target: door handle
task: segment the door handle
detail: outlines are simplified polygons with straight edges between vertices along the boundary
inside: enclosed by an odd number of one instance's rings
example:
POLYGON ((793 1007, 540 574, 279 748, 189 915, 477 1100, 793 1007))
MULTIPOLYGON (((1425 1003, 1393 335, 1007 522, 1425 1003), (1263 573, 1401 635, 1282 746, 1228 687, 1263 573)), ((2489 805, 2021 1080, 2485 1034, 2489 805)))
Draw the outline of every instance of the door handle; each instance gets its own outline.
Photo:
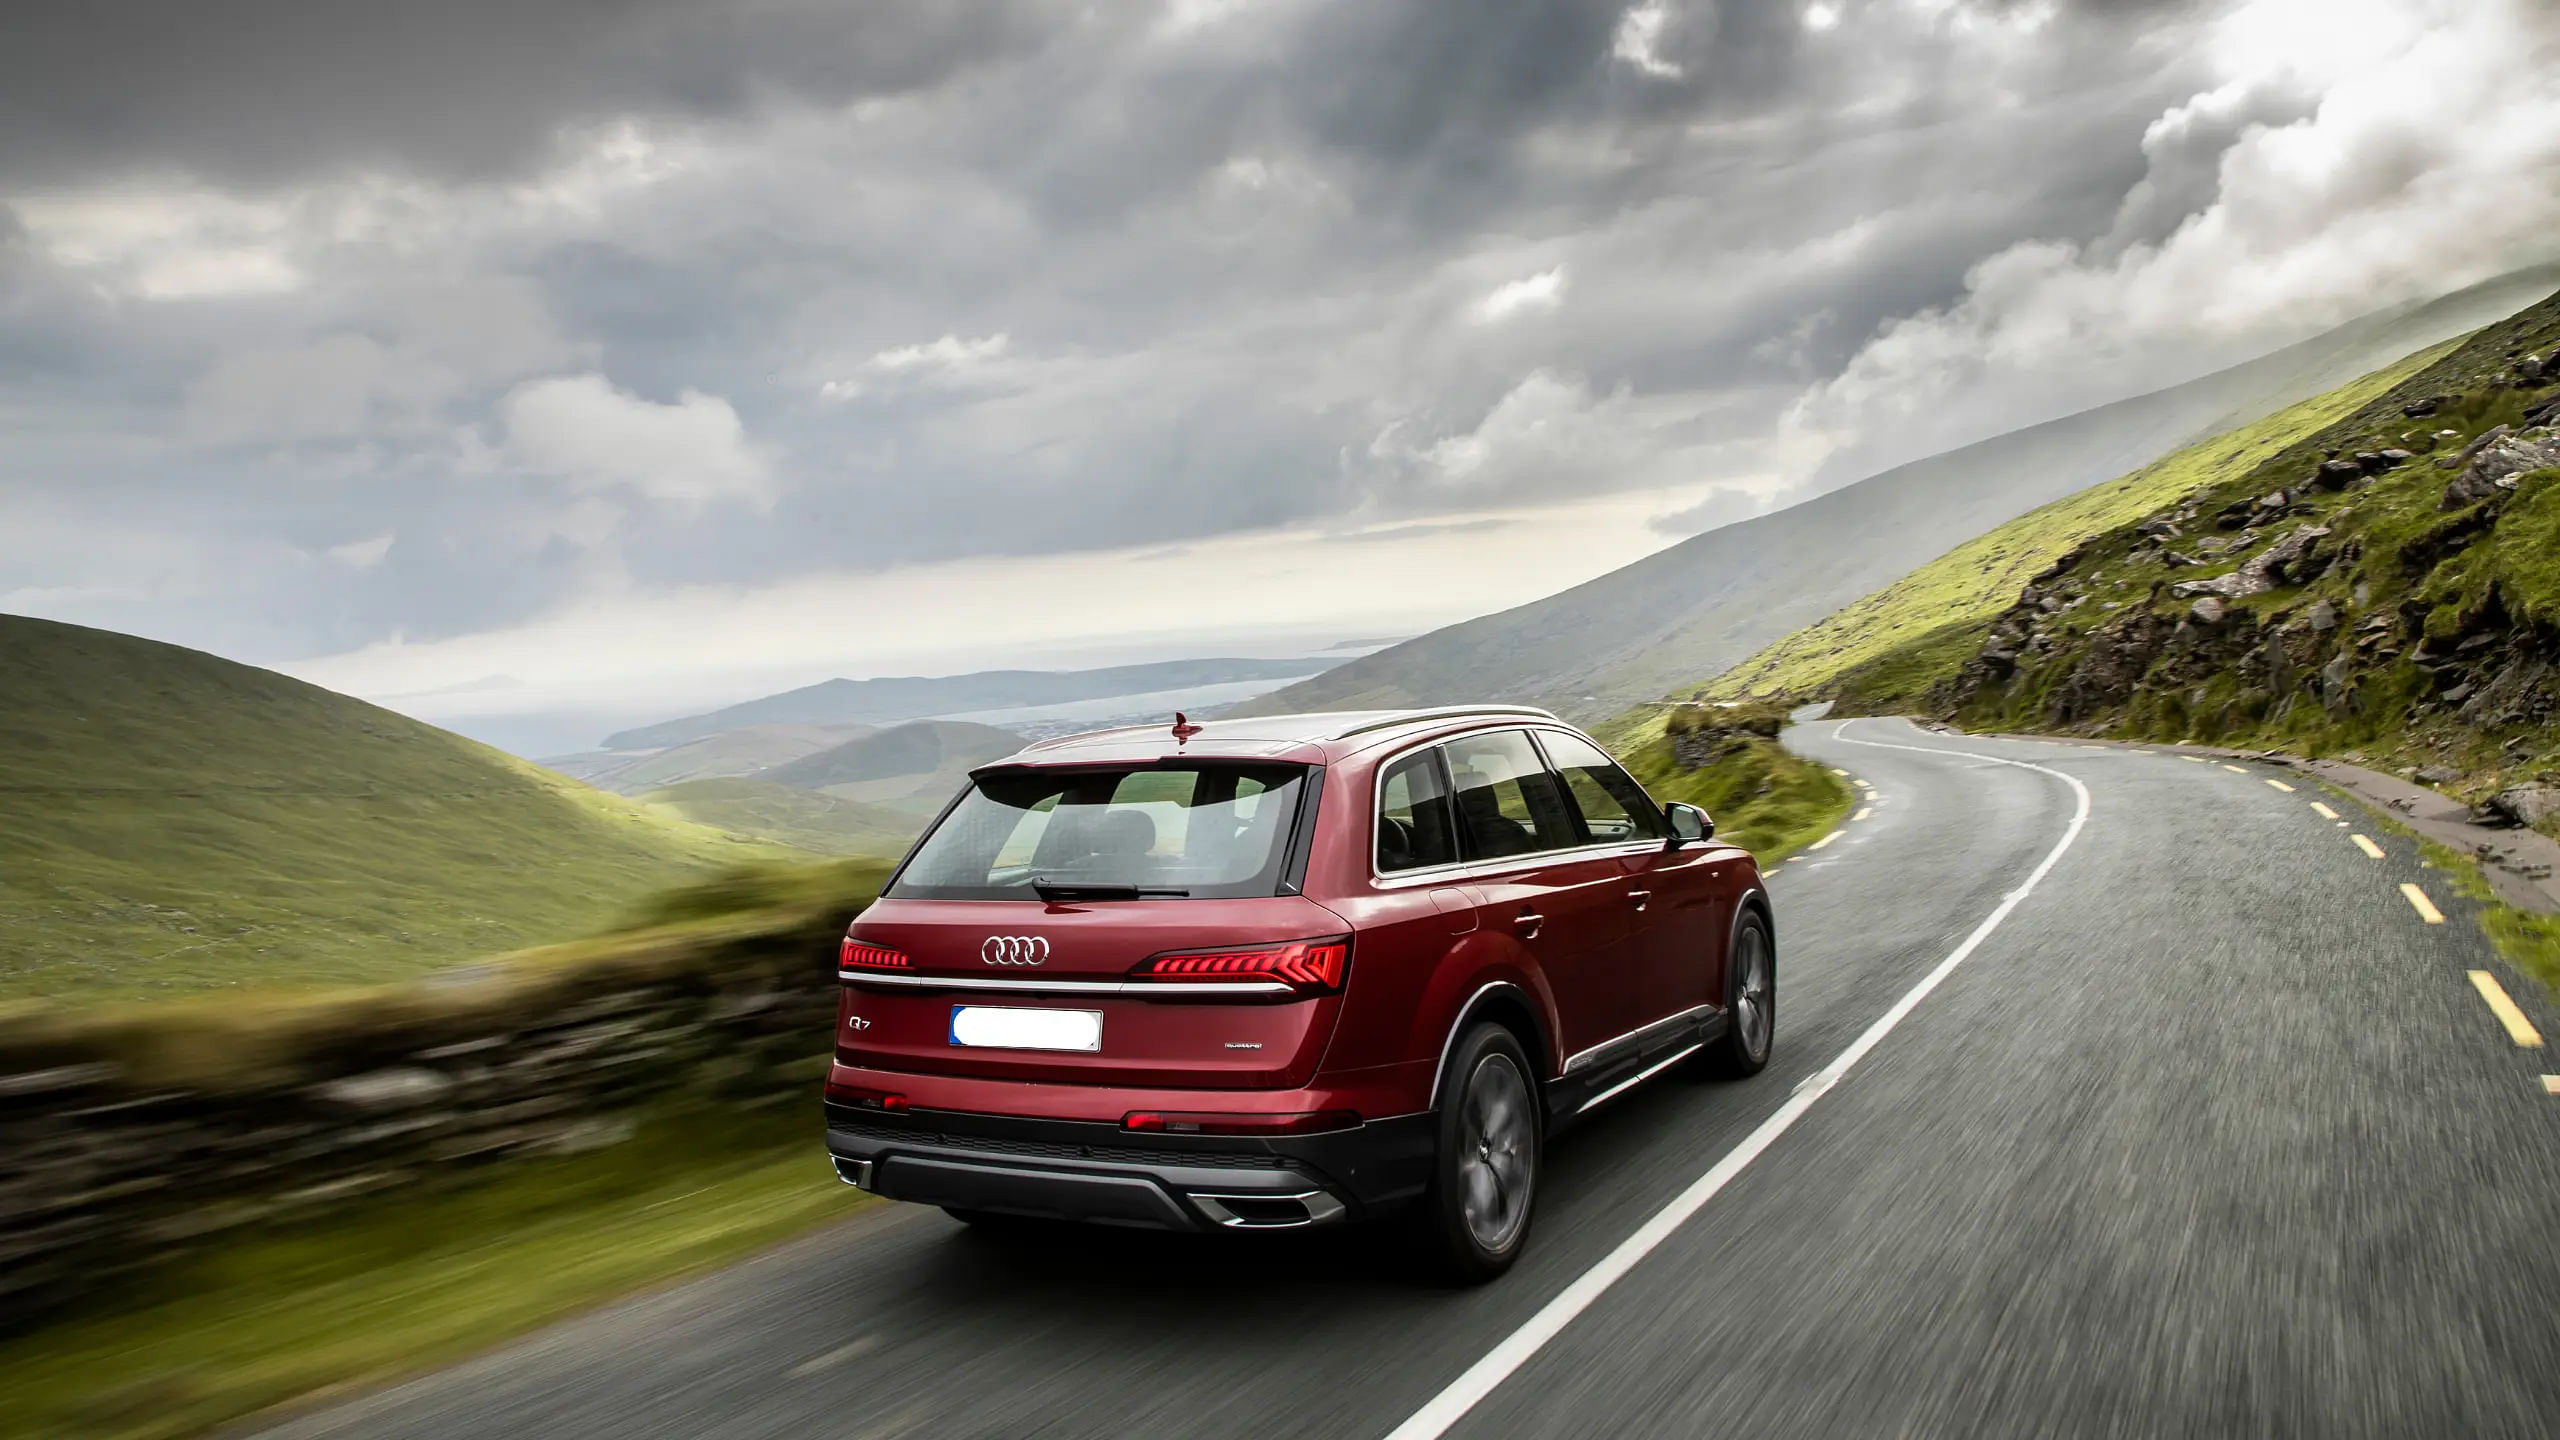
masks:
POLYGON ((1544 920, 1544 916, 1534 911, 1524 910, 1515 915, 1513 922, 1516 928, 1520 929, 1524 938, 1535 938, 1544 920))
POLYGON ((1649 901, 1652 891, 1645 889, 1633 889, 1627 892, 1628 897, 1638 910, 1645 909, 1649 901))

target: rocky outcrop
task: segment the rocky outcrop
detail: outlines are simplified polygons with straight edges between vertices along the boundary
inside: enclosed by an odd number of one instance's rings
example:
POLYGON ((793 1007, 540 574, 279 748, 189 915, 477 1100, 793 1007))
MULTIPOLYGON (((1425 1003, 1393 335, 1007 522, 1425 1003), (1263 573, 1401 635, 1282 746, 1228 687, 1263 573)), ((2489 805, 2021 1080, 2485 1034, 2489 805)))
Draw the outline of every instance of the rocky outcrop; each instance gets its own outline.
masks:
POLYGON ((2309 582, 2326 567, 2315 560, 2317 542, 2331 533, 2329 526, 2301 525, 2230 573, 2203 580, 2180 582, 2170 588, 2178 599, 2207 595, 2236 599, 2264 593, 2283 585, 2298 586, 2309 582))
POLYGON ((2502 425, 2473 443, 2461 456, 2461 474, 2448 485, 2437 507, 2444 512, 2460 509, 2516 488, 2521 477, 2538 470, 2560 467, 2560 441, 2543 429, 2514 433, 2502 425))

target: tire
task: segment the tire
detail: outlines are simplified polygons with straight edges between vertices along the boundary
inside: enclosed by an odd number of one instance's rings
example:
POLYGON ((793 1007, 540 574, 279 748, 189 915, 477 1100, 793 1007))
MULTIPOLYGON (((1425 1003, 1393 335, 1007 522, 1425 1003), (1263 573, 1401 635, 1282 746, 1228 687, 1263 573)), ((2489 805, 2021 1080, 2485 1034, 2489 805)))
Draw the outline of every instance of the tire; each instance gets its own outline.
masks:
POLYGON ((1766 1067, 1774 1048, 1776 1016, 1775 952, 1768 924, 1758 912, 1747 910, 1735 930, 1726 976, 1726 1012, 1729 1020, 1724 1033, 1701 1054, 1705 1072, 1728 1079, 1754 1076, 1766 1067))
POLYGON ((1513 1034, 1489 1021, 1472 1027, 1453 1050, 1442 1099, 1435 1116, 1436 1140, 1432 1183, 1411 1218, 1431 1270, 1442 1279, 1461 1284, 1482 1284, 1508 1271, 1525 1246, 1536 1199, 1542 1125, 1533 1067, 1513 1034))

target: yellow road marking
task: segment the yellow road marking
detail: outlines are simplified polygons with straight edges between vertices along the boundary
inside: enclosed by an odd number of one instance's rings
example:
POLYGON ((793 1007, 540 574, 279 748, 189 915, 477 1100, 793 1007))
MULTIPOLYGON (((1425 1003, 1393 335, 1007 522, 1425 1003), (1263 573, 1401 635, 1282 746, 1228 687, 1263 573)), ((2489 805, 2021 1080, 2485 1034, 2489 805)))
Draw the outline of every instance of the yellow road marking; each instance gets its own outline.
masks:
POLYGON ((2385 852, 2373 841, 2361 833, 2351 833, 2350 840, 2369 857, 2376 860, 2385 858, 2385 852))
MULTIPOLYGON (((2404 896, 2418 913, 2424 922, 2430 924, 2442 924, 2446 919, 2422 889, 2416 883, 2403 883, 2399 887, 2404 896)), ((2485 972, 2474 973, 2485 976, 2485 972)))
POLYGON ((2325 819, 2336 820, 2340 818, 2339 813, 2320 802, 2311 802, 2310 808, 2325 819))
POLYGON ((2149 756, 2155 753, 2149 751, 2136 749, 2125 752, 2133 755, 2144 756, 2149 756))
POLYGON ((2560 1075, 2547 1074, 2541 1077, 2546 1093, 2560 1095, 2560 1075))
POLYGON ((2491 973, 2482 969, 2467 972, 2474 986, 2505 1028, 2516 1045, 2529 1048, 2541 1046, 2543 1042, 2540 1034, 2491 973))
POLYGON ((1839 837, 1842 832, 1835 830, 1808 846, 1808 851, 1819 851, 1830 844, 1839 837))
POLYGON ((2282 792, 2293 793, 2295 788, 2278 780, 2270 778, 2265 781, 2266 784, 2282 792))
POLYGON ((2221 767, 2233 773, 2244 774, 2250 773, 2243 767, 2229 764, 2225 764, 2221 767))
POLYGON ((1868 818, 1872 813, 1872 805, 1859 809, 1852 818, 1853 821, 1862 821, 1868 818))
POLYGON ((2207 763, 2202 757, 2187 755, 2182 755, 2178 758, 2194 763, 2207 763))

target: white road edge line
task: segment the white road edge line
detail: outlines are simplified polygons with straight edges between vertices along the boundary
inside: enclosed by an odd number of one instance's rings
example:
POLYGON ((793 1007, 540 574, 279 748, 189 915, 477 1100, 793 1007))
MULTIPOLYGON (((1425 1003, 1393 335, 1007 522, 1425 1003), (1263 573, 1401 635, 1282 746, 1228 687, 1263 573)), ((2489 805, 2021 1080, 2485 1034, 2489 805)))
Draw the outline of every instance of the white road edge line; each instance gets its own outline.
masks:
POLYGON ((2015 889, 1952 951, 1826 1067, 1808 1076, 1781 1106, 1699 1178, 1388 1435, 1385 1440, 1437 1440, 1699 1210, 1784 1133, 1897 1026, 2004 921, 2050 871, 2079 835, 2091 811, 2091 795, 2081 780, 2045 766, 1974 752, 1850 739, 1843 733, 1852 720, 1841 721, 1832 738, 1864 747, 1961 756, 2037 771, 2064 781, 2076 795, 2076 809, 2059 841, 2015 889))

